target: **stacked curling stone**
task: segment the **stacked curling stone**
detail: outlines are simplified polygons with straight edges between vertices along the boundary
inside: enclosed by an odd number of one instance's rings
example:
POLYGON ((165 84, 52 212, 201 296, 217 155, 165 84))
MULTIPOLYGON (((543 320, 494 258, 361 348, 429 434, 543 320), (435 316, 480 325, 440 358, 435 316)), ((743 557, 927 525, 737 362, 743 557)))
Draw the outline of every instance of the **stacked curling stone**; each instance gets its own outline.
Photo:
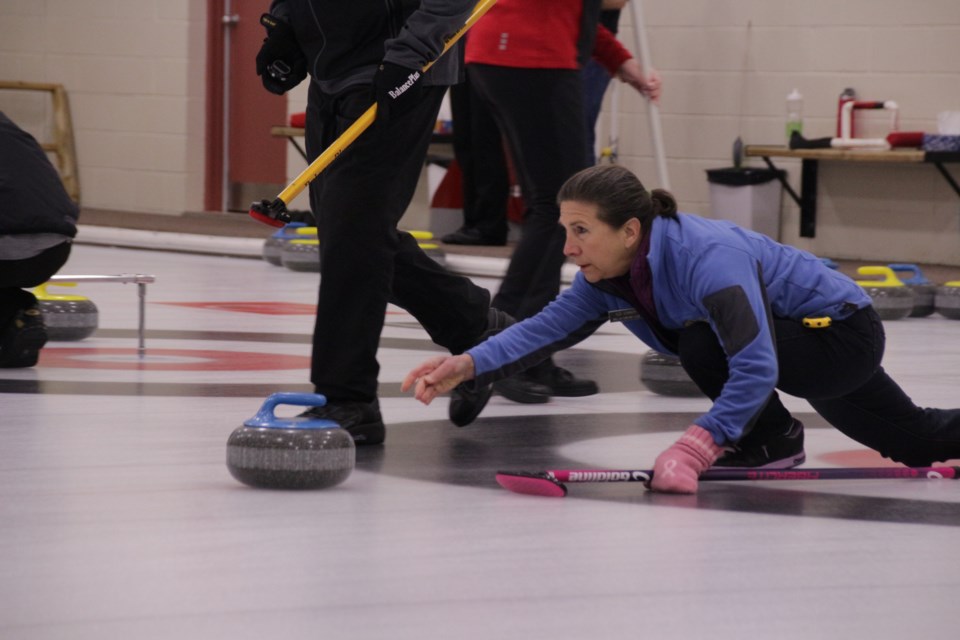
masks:
POLYGON ((79 341, 92 335, 98 329, 98 309, 92 301, 83 296, 50 294, 46 291, 48 286, 74 287, 77 283, 67 282, 47 282, 34 289, 43 318, 48 338, 53 341, 79 341))
POLYGON ((419 247, 423 250, 426 255, 442 266, 445 266, 445 252, 441 249, 439 245, 434 242, 434 233, 427 231, 412 230, 407 232, 417 240, 419 247))
POLYGON ((317 227, 302 227, 294 230, 294 237, 286 241, 281 249, 281 264, 292 271, 320 273, 320 244, 317 235, 317 227))
POLYGON ((960 320, 960 280, 948 282, 937 288, 935 298, 935 311, 949 319, 960 320))
POLYGON ((283 246, 290 240, 297 237, 296 230, 307 226, 301 222, 294 222, 285 225, 270 236, 264 241, 262 252, 263 259, 270 264, 277 266, 281 266, 282 262, 281 258, 283 246))
POLYGON ((919 267, 914 264, 890 264, 889 266, 903 283, 915 293, 914 307, 908 317, 928 317, 935 311, 935 298, 937 286, 924 276, 919 267))
POLYGON ((275 408, 280 405, 311 407, 326 405, 326 399, 323 395, 302 393, 275 393, 267 398, 256 415, 232 432, 227 441, 226 464, 231 475, 242 483, 255 488, 298 490, 328 488, 340 484, 348 478, 355 466, 355 447, 352 437, 335 422, 302 415, 286 418, 275 416, 275 408))
POLYGON ((644 356, 641 362, 640 373, 640 381, 651 391, 659 395, 686 397, 698 397, 704 395, 683 368, 678 357, 673 355, 665 354, 650 350, 644 356))
POLYGON ((916 297, 913 291, 897 278, 894 272, 890 267, 882 266, 864 266, 857 269, 858 274, 868 276, 880 276, 882 280, 874 280, 856 281, 866 292, 871 298, 875 309, 882 320, 896 320, 908 317, 913 312, 916 297))

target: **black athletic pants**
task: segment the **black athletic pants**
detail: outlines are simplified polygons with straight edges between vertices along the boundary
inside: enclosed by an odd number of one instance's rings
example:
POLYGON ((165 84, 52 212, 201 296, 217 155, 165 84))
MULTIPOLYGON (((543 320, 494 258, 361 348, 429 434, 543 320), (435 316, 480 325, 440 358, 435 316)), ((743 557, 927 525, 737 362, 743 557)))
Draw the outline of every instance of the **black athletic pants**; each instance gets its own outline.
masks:
POLYGON ((488 106, 479 99, 469 81, 450 87, 450 105, 454 123, 453 142, 455 154, 462 173, 464 227, 477 229, 485 240, 506 240, 508 233, 507 209, 510 185, 503 139, 488 106))
POLYGON ((19 310, 29 308, 37 304, 36 296, 24 289, 35 287, 49 280, 66 262, 72 246, 71 242, 64 242, 42 252, 36 256, 20 260, 0 260, 0 329, 6 326, 19 310))
MULTIPOLYGON (((398 232, 397 225, 412 198, 421 173, 445 87, 428 87, 421 103, 410 112, 391 119, 386 127, 377 122, 354 142, 310 185, 311 206, 321 231, 321 278, 313 343, 311 378, 317 392, 326 395, 330 401, 372 401, 376 396, 379 367, 376 355, 388 300, 414 314, 435 342, 458 354, 472 346, 486 327, 490 293, 465 278, 449 273, 424 254, 411 234, 398 232)), ((313 160, 374 102, 369 85, 332 97, 323 95, 312 82, 308 99, 306 126, 307 155, 313 160)))
POLYGON ((469 81, 482 99, 488 103, 507 141, 519 179, 526 207, 520 241, 514 251, 506 274, 493 302, 494 306, 520 319, 536 314, 559 294, 560 274, 565 260, 563 253, 566 232, 558 225, 559 209, 556 200, 559 189, 568 178, 586 167, 582 80, 578 69, 527 69, 471 64, 466 67, 469 81))
MULTIPOLYGON (((777 388, 791 395, 806 399, 820 415, 844 434, 894 460, 912 466, 925 466, 937 461, 960 457, 960 409, 947 410, 919 408, 880 366, 886 341, 881 320, 872 307, 867 307, 828 328, 810 329, 795 320, 774 318, 779 374, 777 388)), ((683 329, 679 338, 679 354, 683 367, 707 396, 716 400, 728 377, 727 358, 715 334, 706 323, 700 322, 683 329)), ((790 416, 775 391, 750 432, 743 437, 763 441, 783 432, 790 423, 790 416)))

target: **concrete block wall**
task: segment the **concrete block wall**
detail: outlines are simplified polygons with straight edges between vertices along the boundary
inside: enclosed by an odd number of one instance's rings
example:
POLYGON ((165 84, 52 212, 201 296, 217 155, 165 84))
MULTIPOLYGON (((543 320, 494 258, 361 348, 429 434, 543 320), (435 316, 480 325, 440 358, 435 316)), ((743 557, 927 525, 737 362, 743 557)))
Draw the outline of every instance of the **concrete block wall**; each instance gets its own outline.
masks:
MULTIPOLYGON (((795 87, 804 95, 804 134, 811 138, 835 135, 837 98, 845 87, 854 87, 861 99, 894 100, 900 105, 900 130, 936 131, 939 111, 960 109, 960 4, 954 0, 920 0, 911 4, 894 0, 852 0, 838 3, 827 0, 686 0, 682 3, 648 0, 643 5, 652 62, 664 78, 661 119, 670 183, 683 210, 711 216, 706 169, 731 166, 732 144, 739 134, 745 144, 785 144, 786 95, 795 87)), ((799 210, 788 196, 783 199, 780 240, 822 255, 839 258, 960 264, 960 199, 933 166, 821 163, 817 237, 799 238, 799 210)), ((654 187, 658 181, 644 101, 623 84, 619 102, 619 159, 654 187)), ((636 50, 630 7, 623 12, 619 38, 629 49, 636 50)), ((778 167, 788 170, 791 183, 799 190, 800 162, 779 160, 778 167)), ((601 140, 605 142, 611 117, 609 92, 601 120, 601 140)), ((960 164, 946 166, 960 182, 960 164)), ((757 157, 747 164, 764 166, 757 157)))
MULTIPOLYGON (((739 134, 746 144, 776 144, 784 141, 785 97, 795 87, 804 95, 804 133, 811 138, 834 133, 837 95, 850 85, 864 98, 897 100, 901 108, 901 130, 935 131, 937 112, 960 109, 960 3, 956 0, 791 0, 647 0, 643 4, 653 62, 665 78, 661 117, 671 184, 684 210, 711 215, 706 169, 730 165, 732 143, 739 134)), ((76 131, 84 205, 99 208, 172 213, 202 209, 203 167, 206 4, 197 0, 0 0, 0 79, 64 83, 70 94, 76 131)), ((960 263, 960 200, 932 166, 822 164, 818 232, 813 240, 798 237, 799 211, 789 198, 783 198, 781 240, 831 257, 960 263)), ((619 100, 620 160, 656 187, 656 167, 650 146, 645 103, 625 86, 619 100)), ((629 8, 622 19, 621 40, 631 49, 635 48, 629 8)), ((288 173, 294 177, 305 164, 292 150, 288 157, 288 173)), ((290 111, 302 110, 306 93, 298 89, 291 94, 290 111)), ((784 162, 793 184, 799 187, 799 162, 784 162)), ((20 102, 12 107, 35 113, 37 108, 20 102)), ((11 109, 8 95, 0 95, 0 108, 11 109)), ((602 126, 608 127, 610 94, 602 126)), ((947 166, 959 178, 960 166, 947 166)))
MULTIPOLYGON (((203 209, 204 128, 205 3, 194 0, 1 0, 0 5, 0 79, 63 84, 69 94, 76 142, 83 206, 94 208, 169 213, 203 209)), ((20 92, 0 92, 0 107, 40 139, 47 135, 48 114, 37 107, 38 96, 26 97, 20 92)))

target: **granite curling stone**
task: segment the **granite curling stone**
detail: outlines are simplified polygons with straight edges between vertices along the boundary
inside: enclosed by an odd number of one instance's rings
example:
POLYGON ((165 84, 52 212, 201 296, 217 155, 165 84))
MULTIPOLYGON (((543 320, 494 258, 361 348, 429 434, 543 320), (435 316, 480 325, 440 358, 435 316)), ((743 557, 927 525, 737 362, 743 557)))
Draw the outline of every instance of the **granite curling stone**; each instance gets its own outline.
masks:
POLYGON ((935 299, 935 311, 949 319, 960 320, 960 280, 948 282, 937 288, 935 299))
POLYGON ((698 397, 704 395, 682 367, 679 357, 650 350, 642 358, 640 370, 640 381, 651 391, 659 395, 686 397, 698 397))
POLYGON ((898 263, 888 265, 905 285, 913 291, 915 296, 914 305, 909 317, 927 317, 935 312, 935 298, 937 286, 924 276, 920 268, 914 264, 902 264, 898 263))
POLYGON ((348 478, 355 466, 356 453, 352 436, 335 422, 303 415, 286 418, 277 417, 273 411, 279 404, 310 407, 326 405, 326 399, 323 395, 300 393, 275 393, 267 398, 255 416, 233 431, 228 439, 226 456, 227 468, 232 476, 246 485, 257 488, 295 490, 323 489, 338 485, 348 478))
POLYGON ((320 273, 320 248, 318 239, 297 238, 299 239, 289 240, 282 249, 281 260, 283 266, 293 271, 320 273))
POLYGON ((416 240, 419 247, 425 254, 441 266, 446 266, 445 252, 434 240, 434 234, 429 231, 416 230, 406 231, 416 240))
POLYGON ((913 311, 915 304, 915 293, 898 279, 891 268, 886 266, 864 266, 857 269, 858 274, 868 276, 880 276, 882 280, 874 280, 856 281, 872 299, 874 308, 882 320, 896 320, 908 317, 913 311))
POLYGON ((98 327, 99 314, 97 306, 85 296, 53 294, 47 292, 47 286, 57 286, 74 287, 77 283, 67 282, 47 282, 33 289, 42 315, 48 338, 52 341, 77 341, 85 339, 94 333, 98 327))
POLYGON ((282 262, 281 260, 282 250, 287 241, 299 237, 295 230, 306 227, 305 223, 297 222, 292 222, 279 229, 265 240, 262 249, 262 256, 264 260, 270 264, 277 266, 281 266, 282 262))

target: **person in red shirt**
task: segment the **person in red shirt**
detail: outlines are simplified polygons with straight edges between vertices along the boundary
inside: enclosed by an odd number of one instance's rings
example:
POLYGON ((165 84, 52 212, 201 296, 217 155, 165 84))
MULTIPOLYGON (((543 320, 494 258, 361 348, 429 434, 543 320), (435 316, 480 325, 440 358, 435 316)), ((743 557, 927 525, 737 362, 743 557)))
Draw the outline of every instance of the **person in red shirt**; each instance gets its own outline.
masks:
MULTIPOLYGON (((605 27, 598 24, 601 0, 499 0, 473 29, 466 47, 467 78, 480 97, 488 103, 507 141, 518 175, 526 207, 522 235, 493 304, 519 320, 536 314, 559 293, 564 241, 556 198, 560 186, 570 177, 588 165, 581 67, 591 55, 610 72, 654 101, 659 98, 660 82, 655 73, 645 77, 642 67, 605 27)), ((530 403, 547 402, 551 396, 586 396, 599 392, 594 381, 579 379, 549 359, 524 372, 495 383, 496 392, 514 401, 530 403)))

